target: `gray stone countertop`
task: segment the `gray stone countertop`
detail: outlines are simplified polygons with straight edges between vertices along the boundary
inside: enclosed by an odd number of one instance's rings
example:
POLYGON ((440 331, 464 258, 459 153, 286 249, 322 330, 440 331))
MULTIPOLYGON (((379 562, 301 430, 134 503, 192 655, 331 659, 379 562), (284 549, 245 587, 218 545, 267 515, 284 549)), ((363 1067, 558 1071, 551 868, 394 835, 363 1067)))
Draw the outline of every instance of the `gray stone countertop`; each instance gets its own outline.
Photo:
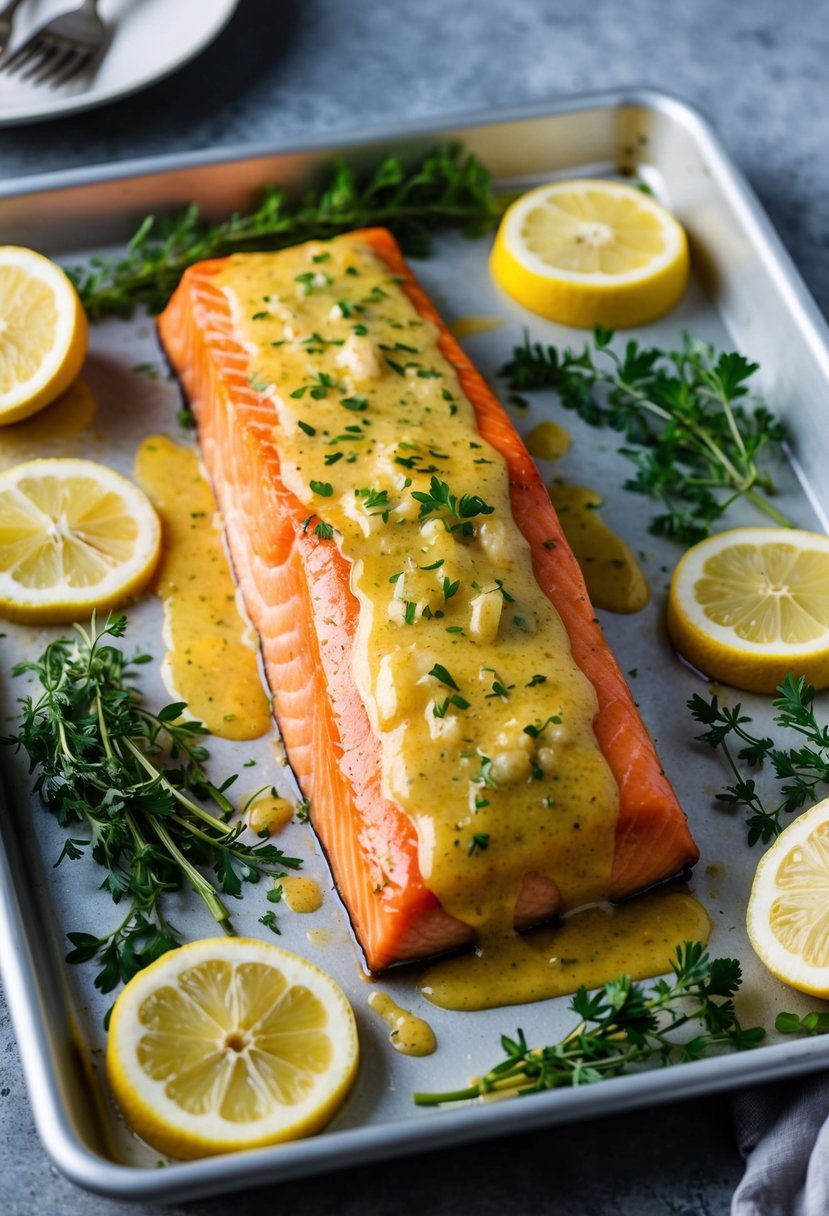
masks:
MULTIPOLYGON (((220 38, 185 69, 131 98, 76 117, 0 130, 0 172, 4 178, 153 154, 326 134, 372 125, 537 102, 591 89, 644 84, 669 90, 700 106, 713 119, 726 147, 751 181, 824 313, 829 313, 829 27, 825 5, 811 0, 688 0, 683 4, 652 0, 419 0, 415 3, 392 0, 243 0, 220 38)), ((566 1213, 570 1216, 724 1216, 741 1170, 725 1098, 711 1098, 387 1163, 174 1209, 204 1216, 249 1215, 275 1204, 296 1216, 390 1216, 417 1210, 444 1216, 467 1210, 502 1216, 566 1213)), ((36 1137, 5 1007, 0 997, 0 1210, 11 1216, 114 1216, 121 1206, 81 1193, 58 1175, 36 1137)), ((138 1205, 136 1216, 158 1209, 138 1205)), ((168 0, 195 7, 199 0, 168 0)))

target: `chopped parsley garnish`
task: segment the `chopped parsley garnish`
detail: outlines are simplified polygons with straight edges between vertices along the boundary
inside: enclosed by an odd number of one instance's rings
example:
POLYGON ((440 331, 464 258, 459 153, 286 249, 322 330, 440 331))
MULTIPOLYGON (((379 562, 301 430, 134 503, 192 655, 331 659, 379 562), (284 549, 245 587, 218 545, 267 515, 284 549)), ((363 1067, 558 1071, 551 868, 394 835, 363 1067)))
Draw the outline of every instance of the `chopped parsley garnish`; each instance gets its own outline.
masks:
POLYGON ((446 667, 440 664, 435 664, 428 674, 446 686, 458 692, 460 688, 446 667))

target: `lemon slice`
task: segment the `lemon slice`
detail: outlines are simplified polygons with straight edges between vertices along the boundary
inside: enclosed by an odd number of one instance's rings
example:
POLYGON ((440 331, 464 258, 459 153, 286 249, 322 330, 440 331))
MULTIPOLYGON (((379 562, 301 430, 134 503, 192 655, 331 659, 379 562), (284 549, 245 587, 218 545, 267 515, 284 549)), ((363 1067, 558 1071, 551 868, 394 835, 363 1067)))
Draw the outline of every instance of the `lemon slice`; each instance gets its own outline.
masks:
POLYGON ((706 676, 749 691, 771 693, 790 671, 801 674, 818 688, 829 687, 829 535, 771 527, 737 528, 708 538, 689 549, 677 565, 671 583, 668 606, 668 631, 677 650, 706 676))
POLYGON ((634 187, 611 181, 584 179, 551 183, 524 194, 507 209, 498 231, 491 257, 491 271, 497 283, 522 306, 549 319, 571 326, 631 327, 656 319, 676 304, 686 288, 689 275, 689 256, 686 236, 680 224, 655 200, 634 187))
POLYGON ((126 1119, 140 1136, 165 1155, 187 1159, 271 1144, 312 1134, 325 1126, 343 1102, 355 1078, 360 1054, 353 1011, 341 990, 331 978, 301 957, 251 938, 220 938, 196 942, 167 953, 132 979, 119 996, 112 1015, 106 1061, 112 1092, 126 1119))
POLYGON ((758 864, 748 904, 747 927, 752 946, 764 965, 782 981, 802 991, 824 998, 829 997, 829 799, 825 799, 800 816, 784 830, 758 864))
POLYGON ((23 463, 0 473, 0 616, 27 622, 57 623, 80 619, 96 609, 112 607, 143 588, 152 576, 160 550, 160 525, 152 505, 140 489, 106 466, 76 458, 47 458, 23 463))
POLYGON ((78 375, 86 355, 88 334, 87 320, 77 292, 63 271, 48 259, 29 249, 13 246, 0 246, 0 424, 11 423, 31 415, 57 398, 78 375))

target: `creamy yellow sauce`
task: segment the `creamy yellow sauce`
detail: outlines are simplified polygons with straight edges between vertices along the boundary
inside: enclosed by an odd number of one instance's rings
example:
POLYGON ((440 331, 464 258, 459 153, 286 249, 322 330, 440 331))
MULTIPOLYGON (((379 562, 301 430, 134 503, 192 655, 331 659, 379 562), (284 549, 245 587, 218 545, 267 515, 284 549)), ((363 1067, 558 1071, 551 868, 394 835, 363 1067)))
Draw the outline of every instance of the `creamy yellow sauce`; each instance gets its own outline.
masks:
POLYGON ((616 975, 626 974, 638 980, 667 972, 676 950, 684 941, 708 942, 711 926, 707 911, 690 894, 674 891, 657 891, 620 905, 604 904, 574 911, 559 924, 542 927, 500 943, 497 950, 484 949, 433 964, 417 981, 421 992, 431 1003, 452 1010, 477 1010, 534 1002, 575 992, 580 985, 593 989, 616 975))
POLYGON ((523 438, 530 454, 537 458, 551 460, 561 458, 571 449, 571 438, 567 430, 553 421, 543 421, 530 430, 523 438))
POLYGON ((292 912, 300 914, 308 914, 317 911, 321 906, 323 901, 322 892, 316 881, 306 876, 298 875, 285 875, 279 880, 282 888, 282 898, 292 912))
POLYGON ((629 546, 605 524, 598 511, 604 501, 602 495, 582 486, 552 483, 548 488, 566 537, 583 573, 591 601, 596 607, 619 613, 634 613, 642 610, 649 601, 650 594, 648 582, 629 546))
POLYGON ((478 435, 472 407, 462 392, 454 369, 439 351, 435 327, 421 318, 382 262, 352 237, 262 255, 234 256, 216 279, 229 298, 237 330, 250 351, 249 381, 273 399, 282 478, 316 523, 352 564, 351 584, 360 606, 353 675, 380 741, 384 791, 411 816, 418 834, 420 872, 445 909, 485 937, 511 933, 517 896, 526 873, 536 871, 558 887, 565 910, 604 897, 608 886, 618 805, 618 790, 593 733, 596 693, 572 658, 565 627, 533 575, 528 546, 512 518, 506 462, 478 435), (414 494, 429 494, 435 477, 456 502, 430 511, 414 494))
POLYGON ((0 428, 0 468, 7 468, 28 460, 53 455, 65 456, 74 454, 78 438, 91 424, 97 405, 95 398, 86 382, 79 378, 55 402, 33 416, 0 428))
POLYGON ((465 316, 457 319, 448 325, 449 330, 459 342, 473 336, 490 331, 503 325, 504 318, 496 316, 465 316))
POLYGON ((272 726, 269 701, 260 676, 255 638, 237 610, 236 591, 216 521, 216 504, 211 489, 201 474, 195 453, 163 436, 153 436, 144 441, 136 456, 134 473, 153 503, 162 521, 162 556, 154 588, 164 602, 166 654, 163 671, 176 696, 187 702, 190 715, 203 721, 213 734, 236 740, 258 738, 272 726))
POLYGON ((276 834, 283 830, 293 818, 294 812, 294 807, 290 801, 277 795, 264 794, 255 797, 253 801, 243 800, 248 805, 247 814, 247 823, 249 828, 258 834, 267 832, 270 836, 276 834))
POLYGON ((395 1051, 408 1056, 419 1057, 433 1054, 437 1047, 437 1041, 431 1026, 424 1020, 397 1005, 391 997, 379 991, 371 993, 368 1003, 370 1008, 382 1018, 390 1028, 390 1041, 395 1051))

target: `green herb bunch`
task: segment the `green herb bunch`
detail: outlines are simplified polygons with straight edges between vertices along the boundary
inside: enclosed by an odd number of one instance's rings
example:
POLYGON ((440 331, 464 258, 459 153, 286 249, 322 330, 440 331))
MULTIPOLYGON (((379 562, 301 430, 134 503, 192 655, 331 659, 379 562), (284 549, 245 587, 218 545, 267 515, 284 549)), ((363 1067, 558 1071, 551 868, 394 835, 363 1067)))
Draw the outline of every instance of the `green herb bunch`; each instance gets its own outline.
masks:
POLYGON ((224 932, 233 934, 230 914, 220 895, 241 897, 242 885, 302 864, 266 841, 252 844, 240 840, 244 822, 229 826, 236 809, 224 794, 235 776, 216 788, 203 768, 209 754, 200 739, 209 732, 200 722, 181 719, 184 703, 171 703, 155 714, 145 707, 137 690, 128 683, 133 668, 150 660, 146 654, 127 660, 121 650, 107 641, 124 635, 126 617, 110 615, 101 631, 76 626, 76 638, 51 641, 37 661, 17 664, 13 674, 34 673, 43 690, 39 696, 24 698, 19 733, 1 742, 25 750, 36 778, 34 788, 68 835, 56 864, 89 854, 105 870, 102 884, 116 904, 127 903, 125 917, 108 933, 69 932, 73 949, 66 958, 74 964, 96 959, 102 965, 94 983, 107 993, 182 940, 162 911, 163 894, 187 884, 198 894, 224 932), (206 869, 214 872, 216 884, 204 876, 206 869))
POLYGON ((686 336, 682 348, 674 351, 643 347, 631 339, 620 356, 610 346, 614 331, 596 326, 593 345, 586 344, 581 352, 530 342, 529 335, 500 372, 517 392, 550 387, 559 393, 562 404, 594 427, 608 426, 624 434, 627 445, 619 450, 636 465, 636 475, 625 483, 626 488, 658 500, 665 509, 652 520, 651 530, 690 545, 709 535, 713 524, 742 496, 779 524, 791 527, 791 522, 767 498, 775 490, 770 474, 759 462, 763 450, 783 440, 783 426, 759 400, 747 405, 748 382, 759 367, 736 352, 717 352, 708 344, 686 336))
POLYGON ((778 725, 800 737, 803 743, 789 748, 779 748, 772 738, 754 735, 746 728, 752 719, 743 713, 741 703, 731 708, 720 705, 715 695, 709 701, 697 694, 687 703, 693 718, 708 728, 696 738, 721 751, 735 780, 717 795, 717 800, 732 808, 745 810, 749 846, 757 842, 768 843, 777 837, 784 828, 783 817, 817 800, 820 787, 829 785, 829 726, 819 724, 814 713, 815 688, 802 677, 789 674, 779 686, 772 704, 777 712, 774 719, 778 725), (774 806, 766 806, 753 776, 741 769, 757 770, 767 759, 780 786, 780 799, 774 806))
POLYGON ((136 231, 123 258, 94 258, 88 266, 68 270, 91 321, 107 316, 129 316, 137 304, 156 314, 163 309, 186 268, 199 261, 240 251, 270 250, 312 239, 326 239, 355 228, 380 225, 392 230, 408 254, 424 257, 429 252, 431 235, 438 230, 457 227, 469 235, 479 235, 496 226, 503 209, 493 196, 489 172, 474 155, 463 155, 458 147, 436 147, 410 168, 394 155, 384 158, 367 174, 359 174, 341 160, 336 161, 325 185, 297 200, 273 185, 266 187, 258 204, 249 214, 236 213, 223 223, 211 224, 203 220, 196 204, 162 219, 147 215, 136 231))
POLYGON ((530 1048, 520 1028, 515 1037, 501 1036, 504 1059, 467 1088, 441 1093, 414 1093, 414 1101, 420 1105, 436 1105, 513 1091, 522 1094, 595 1083, 650 1062, 666 1065, 695 1060, 718 1048, 743 1050, 755 1047, 766 1036, 762 1027, 743 1028, 736 1016, 733 997, 741 982, 741 967, 735 959, 709 959, 701 943, 686 943, 678 949, 672 965, 673 979, 658 979, 648 990, 625 975, 604 985, 592 994, 580 987, 569 1005, 581 1023, 560 1041, 549 1046, 530 1048), (689 1025, 700 1029, 692 1038, 687 1035, 689 1025))

